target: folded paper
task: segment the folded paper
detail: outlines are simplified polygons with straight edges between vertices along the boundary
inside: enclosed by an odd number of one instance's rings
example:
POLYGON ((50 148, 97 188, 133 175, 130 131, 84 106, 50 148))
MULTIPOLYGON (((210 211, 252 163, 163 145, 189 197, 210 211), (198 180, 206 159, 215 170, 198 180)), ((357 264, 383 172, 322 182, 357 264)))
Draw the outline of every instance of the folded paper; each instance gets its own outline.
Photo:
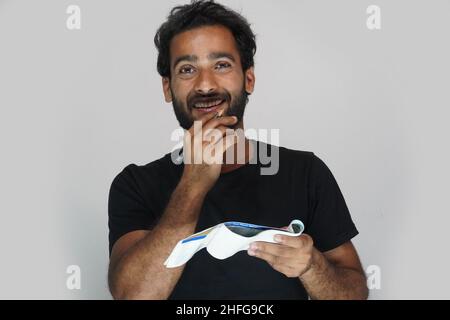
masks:
POLYGON ((208 253, 214 257, 221 260, 227 259, 240 251, 248 250, 250 244, 257 241, 276 243, 274 240, 274 235, 300 236, 304 230, 304 224, 299 220, 293 220, 286 229, 276 228, 245 223, 237 222, 228 222, 222 223, 195 234, 181 241, 177 244, 164 264, 168 268, 174 268, 182 266, 186 263, 199 251, 206 248, 208 253))

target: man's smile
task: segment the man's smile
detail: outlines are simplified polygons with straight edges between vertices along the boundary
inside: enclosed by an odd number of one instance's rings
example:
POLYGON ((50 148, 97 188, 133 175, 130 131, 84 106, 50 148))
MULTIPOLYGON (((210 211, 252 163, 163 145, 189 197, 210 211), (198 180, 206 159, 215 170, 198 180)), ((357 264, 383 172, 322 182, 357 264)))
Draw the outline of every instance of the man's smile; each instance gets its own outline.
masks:
POLYGON ((199 102, 194 104, 193 109, 193 113, 202 114, 213 112, 220 112, 226 109, 227 104, 226 100, 213 100, 215 101, 205 102, 199 102))

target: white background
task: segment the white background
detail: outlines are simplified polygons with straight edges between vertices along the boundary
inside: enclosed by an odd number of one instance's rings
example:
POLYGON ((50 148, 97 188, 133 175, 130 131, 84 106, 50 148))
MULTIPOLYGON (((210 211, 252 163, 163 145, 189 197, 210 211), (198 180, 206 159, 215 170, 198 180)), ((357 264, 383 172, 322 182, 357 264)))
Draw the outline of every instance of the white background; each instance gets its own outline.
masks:
MULTIPOLYGON (((450 49, 450 1, 317 1, 222 1, 249 18, 258 37, 256 64, 257 86, 246 112, 246 128, 277 128, 281 130, 280 144, 290 148, 312 151, 325 161, 335 175, 360 233, 354 241, 365 267, 376 265, 381 268, 381 289, 371 291, 371 299, 450 298, 448 247, 450 155, 448 144, 450 49), (374 3, 382 8, 382 31, 368 31, 366 8, 374 3)), ((108 259, 107 198, 112 179, 129 163, 146 164, 164 155, 174 146, 169 134, 178 127, 171 105, 164 104, 160 78, 156 71, 156 50, 153 44, 154 33, 176 1, 78 1, 46 0, 40 1, 0 0, 0 139, 1 145, 0 200, 0 298, 110 299, 106 279, 108 259), (70 31, 66 28, 66 7, 72 4, 81 6, 82 30, 70 31), (66 268, 73 263, 81 268, 81 290, 68 290, 66 268)))

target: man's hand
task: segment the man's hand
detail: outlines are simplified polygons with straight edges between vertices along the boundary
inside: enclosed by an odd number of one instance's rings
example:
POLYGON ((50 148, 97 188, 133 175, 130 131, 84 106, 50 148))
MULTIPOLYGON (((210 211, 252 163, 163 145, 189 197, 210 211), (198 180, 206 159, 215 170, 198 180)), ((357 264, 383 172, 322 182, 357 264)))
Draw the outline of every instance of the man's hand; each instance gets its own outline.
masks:
POLYGON ((235 125, 239 120, 235 117, 217 117, 217 113, 209 113, 202 117, 190 130, 186 132, 184 139, 184 149, 183 149, 185 164, 182 180, 193 189, 197 190, 201 193, 207 193, 213 186, 219 177, 221 172, 223 157, 225 151, 238 142, 234 130, 230 130, 231 126, 235 125), (212 158, 209 151, 219 150, 219 152, 212 153, 212 158))
POLYGON ((276 244, 265 242, 256 242, 252 243, 248 251, 249 255, 257 257, 264 260, 270 264, 272 268, 282 273, 290 278, 300 277, 309 270, 312 264, 313 256, 313 240, 309 235, 304 234, 294 237, 290 236, 276 235, 273 239, 278 242, 276 244))
POLYGON ((350 241, 332 250, 322 253, 317 250, 313 244, 313 240, 308 234, 304 234, 296 237, 279 235, 280 239, 276 244, 264 242, 254 242, 249 249, 249 254, 267 261, 273 268, 290 278, 299 278, 312 300, 313 299, 367 299, 368 295, 368 289, 366 283, 366 277, 355 249, 350 241))

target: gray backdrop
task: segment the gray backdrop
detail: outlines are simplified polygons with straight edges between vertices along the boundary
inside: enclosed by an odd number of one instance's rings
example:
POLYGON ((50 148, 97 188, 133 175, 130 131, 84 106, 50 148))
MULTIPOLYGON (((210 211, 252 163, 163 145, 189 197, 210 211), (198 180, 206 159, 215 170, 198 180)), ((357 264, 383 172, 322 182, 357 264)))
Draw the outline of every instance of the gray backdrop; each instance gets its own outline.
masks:
MULTIPOLYGON (((430 298, 450 298, 448 288, 450 281, 446 274, 450 267, 448 253, 449 195, 448 190, 450 154, 448 144, 450 49, 450 1, 384 1, 380 0, 326 1, 259 1, 222 1, 247 16, 258 36, 256 63, 257 86, 247 110, 246 128, 281 128, 281 145, 292 148, 313 151, 327 163, 339 183, 360 234, 354 241, 365 267, 378 266, 381 271, 381 288, 371 290, 371 299, 430 298), (382 11, 382 30, 368 31, 366 10, 369 5, 379 5, 382 11)), ((1 150, 0 298, 110 299, 106 279, 108 258, 107 225, 107 196, 112 179, 129 163, 146 164, 169 152, 174 145, 169 136, 177 125, 171 106, 164 103, 160 79, 156 71, 156 51, 153 45, 153 34, 173 5, 184 1, 43 0, 39 1, 2 0, 0 4, 0 128, 1 150), (81 269, 81 290, 69 290, 66 286, 68 265, 78 265, 81 269), (68 5, 78 5, 81 9, 81 30, 67 30, 68 5)))

